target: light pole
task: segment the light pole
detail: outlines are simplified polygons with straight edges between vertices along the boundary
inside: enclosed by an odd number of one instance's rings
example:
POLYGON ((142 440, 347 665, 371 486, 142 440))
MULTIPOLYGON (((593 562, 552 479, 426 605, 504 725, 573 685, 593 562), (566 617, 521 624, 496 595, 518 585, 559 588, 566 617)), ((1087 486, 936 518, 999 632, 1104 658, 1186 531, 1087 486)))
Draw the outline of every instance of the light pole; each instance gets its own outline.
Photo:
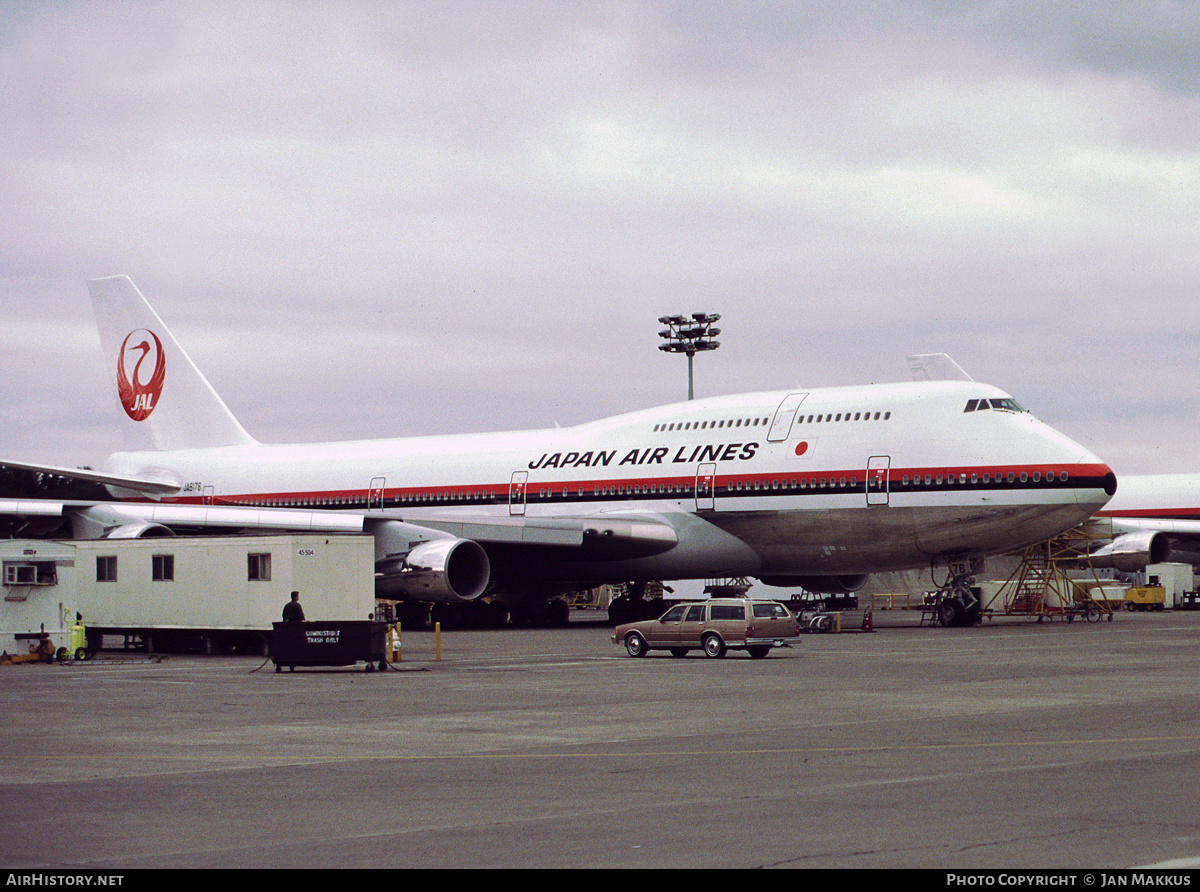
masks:
POLYGON ((697 352, 716 350, 721 344, 712 338, 720 334, 720 329, 711 326, 721 318, 719 314, 692 313, 690 317, 678 315, 660 317, 658 321, 669 327, 658 334, 668 341, 658 346, 660 350, 670 353, 685 353, 688 359, 688 400, 694 399, 693 368, 693 358, 697 352))

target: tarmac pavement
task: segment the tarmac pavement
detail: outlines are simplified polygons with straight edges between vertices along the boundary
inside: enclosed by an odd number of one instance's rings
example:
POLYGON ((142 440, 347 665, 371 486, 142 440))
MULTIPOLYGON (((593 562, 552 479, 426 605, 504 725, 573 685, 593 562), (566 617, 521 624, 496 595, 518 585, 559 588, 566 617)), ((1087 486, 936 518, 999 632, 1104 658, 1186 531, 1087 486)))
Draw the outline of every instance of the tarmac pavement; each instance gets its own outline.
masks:
POLYGON ((104 654, 89 663, 0 667, 5 717, 0 735, 0 864, 9 869, 433 867, 857 867, 1122 869, 1196 862, 1200 854, 1200 613, 1118 614, 1112 623, 996 621, 971 629, 918 628, 915 614, 877 614, 874 633, 808 634, 800 645, 754 661, 745 655, 629 658, 591 613, 575 613, 571 628, 443 632, 438 662, 433 632, 405 632, 403 662, 387 673, 345 668, 277 673, 260 658, 104 654))

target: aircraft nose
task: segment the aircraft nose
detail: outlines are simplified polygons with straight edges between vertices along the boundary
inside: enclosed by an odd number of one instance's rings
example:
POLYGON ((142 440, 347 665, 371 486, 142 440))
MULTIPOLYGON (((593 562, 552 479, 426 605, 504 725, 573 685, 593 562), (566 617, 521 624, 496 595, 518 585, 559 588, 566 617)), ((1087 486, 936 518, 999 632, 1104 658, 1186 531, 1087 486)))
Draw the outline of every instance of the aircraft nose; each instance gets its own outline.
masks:
POLYGON ((1088 491, 1094 488, 1102 489, 1106 497, 1102 500, 1105 503, 1115 495, 1118 485, 1117 476, 1110 466, 1088 451, 1078 458, 1078 465, 1087 480, 1095 481, 1094 486, 1084 486, 1076 489, 1077 500, 1082 503, 1090 503, 1095 500, 1088 495, 1088 491))
POLYGON ((1106 471, 1104 478, 1104 489, 1106 493, 1110 498, 1116 494, 1118 483, 1115 473, 1105 464, 1106 471))

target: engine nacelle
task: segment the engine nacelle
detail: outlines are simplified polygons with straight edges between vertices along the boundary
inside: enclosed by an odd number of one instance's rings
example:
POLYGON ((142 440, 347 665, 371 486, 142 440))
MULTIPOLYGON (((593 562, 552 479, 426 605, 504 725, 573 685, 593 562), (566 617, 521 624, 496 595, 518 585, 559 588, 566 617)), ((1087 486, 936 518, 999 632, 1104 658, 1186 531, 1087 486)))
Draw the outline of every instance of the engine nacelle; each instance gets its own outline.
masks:
POLYGON ((1117 537, 1109 544, 1090 555, 1090 562, 1093 567, 1114 569, 1124 572, 1133 572, 1144 569, 1147 564, 1166 562, 1170 560, 1172 548, 1168 538, 1163 532, 1150 530, 1123 534, 1117 537))
POLYGON ((786 576, 758 577, 762 584, 779 587, 799 587, 809 592, 829 594, 849 594, 857 591, 865 585, 869 578, 869 574, 845 574, 841 575, 805 576, 786 576))
POLYGON ((132 523, 119 526, 106 531, 103 538, 114 539, 161 538, 172 537, 176 534, 167 527, 161 524, 153 522, 145 522, 141 523, 132 523))
POLYGON ((416 543, 405 555, 392 555, 376 561, 376 593, 384 597, 399 597, 432 602, 468 602, 476 599, 484 592, 490 577, 490 563, 483 548, 471 539, 446 538, 416 543))

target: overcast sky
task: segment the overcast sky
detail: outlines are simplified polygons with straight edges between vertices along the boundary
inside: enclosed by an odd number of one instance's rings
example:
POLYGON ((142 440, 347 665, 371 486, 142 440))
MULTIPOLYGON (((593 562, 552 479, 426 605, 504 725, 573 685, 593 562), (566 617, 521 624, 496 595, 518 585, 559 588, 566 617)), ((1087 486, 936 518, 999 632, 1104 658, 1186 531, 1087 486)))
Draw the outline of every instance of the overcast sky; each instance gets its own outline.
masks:
POLYGON ((997 385, 1126 474, 1200 469, 1200 12, 1193 2, 548 2, 83 2, 0 4, 0 456, 97 467, 121 444, 86 287, 89 277, 129 274, 252 435, 271 443, 566 425, 686 398, 686 360, 658 352, 661 314, 720 312, 721 349, 696 359, 697 395, 907 379, 906 353, 948 352, 976 379, 997 385))

